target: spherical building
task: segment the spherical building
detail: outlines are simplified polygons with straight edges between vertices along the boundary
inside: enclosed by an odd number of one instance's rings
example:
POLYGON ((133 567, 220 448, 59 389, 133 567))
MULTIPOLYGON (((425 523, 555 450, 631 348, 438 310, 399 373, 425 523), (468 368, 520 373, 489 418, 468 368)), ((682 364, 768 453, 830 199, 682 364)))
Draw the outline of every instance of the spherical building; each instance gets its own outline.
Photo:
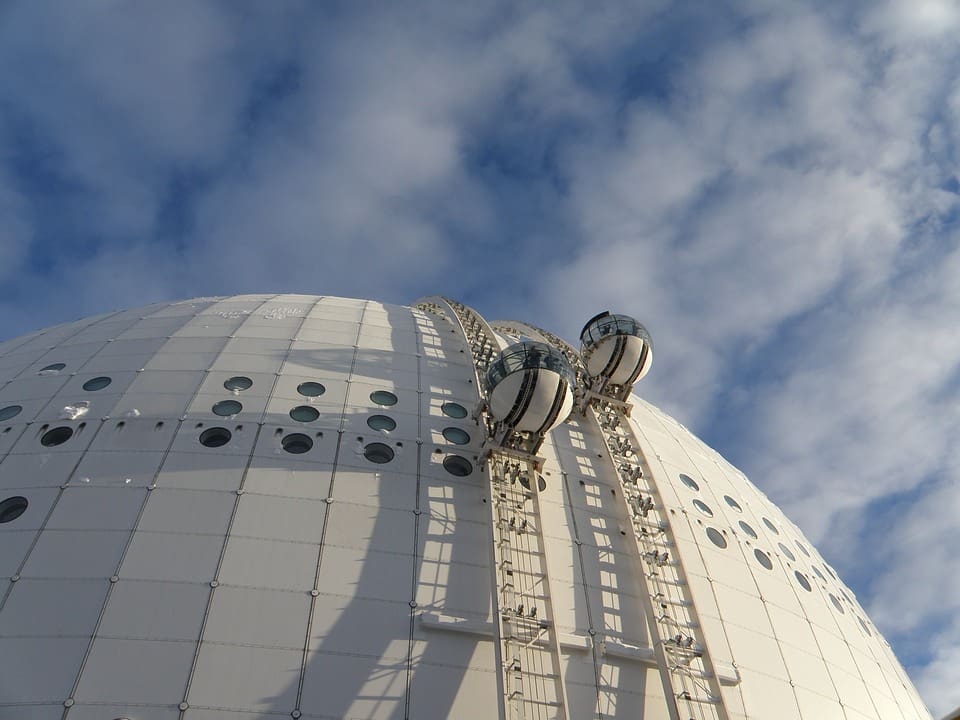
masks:
POLYGON ((252 720, 262 718, 503 718, 792 719, 929 718, 897 659, 850 592, 791 522, 737 470, 668 416, 631 394, 629 383, 649 368, 649 337, 633 329, 622 364, 599 335, 591 351, 607 353, 598 372, 574 349, 550 334, 517 322, 489 323, 468 307, 431 297, 411 308, 337 298, 283 295, 210 298, 159 304, 57 326, 0 344, 0 720, 252 720))

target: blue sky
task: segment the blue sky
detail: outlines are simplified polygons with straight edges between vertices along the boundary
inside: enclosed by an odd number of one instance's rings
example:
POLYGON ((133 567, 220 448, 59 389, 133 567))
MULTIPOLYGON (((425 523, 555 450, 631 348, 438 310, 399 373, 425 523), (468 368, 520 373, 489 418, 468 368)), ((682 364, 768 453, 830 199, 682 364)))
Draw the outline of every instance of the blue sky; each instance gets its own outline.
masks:
POLYGON ((937 715, 960 703, 960 446, 953 441, 960 429, 960 252, 958 248, 960 104, 960 6, 951 0, 810 1, 535 3, 112 2, 0 4, 0 338, 109 309, 191 296, 267 291, 337 294, 404 303, 433 292, 459 297, 489 317, 523 318, 574 339, 582 321, 605 308, 636 315, 654 334, 658 358, 641 391, 713 444, 786 510, 853 586, 937 715))

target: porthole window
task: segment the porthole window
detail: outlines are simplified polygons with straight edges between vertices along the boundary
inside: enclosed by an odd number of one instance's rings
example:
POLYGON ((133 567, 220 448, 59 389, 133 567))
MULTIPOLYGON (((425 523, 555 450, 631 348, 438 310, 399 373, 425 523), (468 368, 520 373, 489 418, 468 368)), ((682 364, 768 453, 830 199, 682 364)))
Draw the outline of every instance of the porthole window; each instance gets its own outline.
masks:
POLYGON ((299 422, 311 422, 317 420, 320 414, 316 408, 309 406, 297 406, 290 410, 289 414, 292 419, 299 422))
POLYGON ((792 561, 796 561, 795 555, 791 552, 789 548, 782 543, 778 543, 778 546, 783 554, 787 557, 792 561))
POLYGON ((67 366, 63 363, 55 363, 46 366, 42 368, 38 371, 38 374, 57 374, 67 366))
POLYGON ((232 416, 242 411, 242 405, 240 402, 233 400, 227 400, 223 401, 219 401, 212 406, 212 412, 220 416, 232 416))
POLYGON ((391 392, 382 390, 371 392, 370 399, 376 404, 382 406, 394 406, 398 401, 397 396, 391 392))
POLYGON ((832 570, 831 570, 829 566, 825 565, 824 564, 824 570, 825 568, 827 572, 835 581, 837 578, 835 574, 832 570))
POLYGON ((759 537, 755 531, 750 525, 743 521, 739 521, 739 525, 742 530, 753 539, 757 539, 759 537))
POLYGON ((15 496, 4 499, 0 504, 0 524, 7 523, 17 519, 24 513, 28 506, 28 502, 26 498, 22 496, 15 496))
POLYGON ((199 438, 200 443, 206 447, 214 448, 226 445, 230 440, 232 436, 231 432, 227 429, 222 427, 215 427, 207 429, 202 432, 199 438))
POLYGON ((833 594, 829 594, 829 598, 834 606, 841 614, 845 613, 844 609, 841 603, 837 597, 833 594))
POLYGON ((365 446, 363 453, 365 458, 370 461, 377 464, 384 464, 389 462, 394 459, 395 455, 394 451, 390 446, 383 443, 374 442, 365 446))
POLYGON ((815 575, 822 581, 826 582, 825 578, 818 568, 816 566, 812 566, 812 569, 815 575))
POLYGON ((313 440, 307 435, 300 433, 292 433, 282 437, 281 444, 282 448, 287 452, 293 454, 302 454, 308 452, 313 446, 313 440))
POLYGON ((742 512, 742 508, 737 501, 728 495, 724 495, 724 499, 727 504, 732 508, 739 512, 742 512))
POLYGON ((71 438, 74 432, 72 428, 67 426, 61 426, 47 431, 41 438, 41 443, 43 446, 50 447, 61 445, 71 438))
POLYGON ((446 415, 453 418, 460 419, 464 418, 468 415, 466 408, 459 404, 454 402, 446 402, 441 407, 441 411, 446 415))
MULTIPOLYGON (((530 490, 529 474, 524 473, 519 476, 519 481, 522 486, 530 490)), ((543 475, 537 474, 537 481, 538 488, 540 492, 546 490, 547 485, 543 475)))
POLYGON ((473 467, 469 461, 461 456, 457 455, 448 455, 443 461, 443 467, 451 474, 458 477, 464 477, 472 473, 473 467))
POLYGON ((812 591, 812 587, 807 577, 803 574, 798 571, 795 571, 795 576, 798 582, 806 591, 810 592, 812 591))
POLYGON ((679 478, 683 484, 689 488, 694 491, 699 491, 699 485, 692 478, 685 474, 679 474, 679 478))
POLYGON ((367 425, 372 429, 380 431, 391 431, 397 428, 397 422, 387 415, 371 415, 367 420, 367 425))
POLYGON ((442 432, 443 436, 448 442, 459 445, 464 445, 470 442, 470 436, 468 433, 461 429, 453 427, 446 427, 442 432))
POLYGON ((0 409, 0 421, 8 420, 14 417, 19 414, 23 410, 22 406, 18 405, 11 405, 0 409))
POLYGON ((708 517, 713 517, 713 512, 710 507, 700 500, 698 499, 694 499, 693 504, 699 511, 708 517))
POLYGON ((763 551, 758 548, 754 549, 754 554, 758 562, 765 568, 769 570, 773 570, 773 564, 769 556, 763 551))
POLYGON ((297 388, 298 393, 306 397, 316 397, 325 393, 325 386, 318 382, 309 381, 300 384, 297 388))
POLYGON ((858 617, 857 620, 858 618, 859 623, 864 631, 868 636, 872 636, 872 633, 867 625, 862 618, 858 617))
POLYGON ((810 554, 804 545, 799 541, 795 541, 796 545, 799 549, 805 556, 810 557, 810 554))
POLYGON ((706 532, 707 536, 713 544, 722 549, 727 548, 727 541, 719 531, 712 527, 707 527, 706 532))
POLYGON ((112 380, 110 377, 100 376, 91 379, 85 382, 82 387, 84 391, 97 391, 102 389, 111 384, 112 380))
POLYGON ((233 391, 243 391, 249 389, 254 384, 251 378, 243 376, 235 376, 226 380, 223 385, 225 389, 233 391))
POLYGON ((779 535, 779 532, 775 525, 768 519, 765 516, 761 519, 768 529, 775 534, 779 535))

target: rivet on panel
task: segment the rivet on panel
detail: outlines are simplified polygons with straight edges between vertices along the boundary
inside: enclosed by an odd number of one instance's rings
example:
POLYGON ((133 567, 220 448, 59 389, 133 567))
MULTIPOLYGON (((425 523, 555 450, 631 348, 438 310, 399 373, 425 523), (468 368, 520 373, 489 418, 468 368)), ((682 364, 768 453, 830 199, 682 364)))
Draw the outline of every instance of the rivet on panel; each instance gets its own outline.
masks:
POLYGON ((150 491, 151 491, 157 488, 155 484, 152 484, 147 486, 147 490, 150 491))
POLYGON ((219 582, 216 580, 214 580, 210 582, 210 587, 215 588, 219 586, 219 582))
POLYGON ((73 698, 69 698, 64 701, 63 705, 68 708, 73 706, 75 702, 73 698))
POLYGON ((179 710, 183 711, 188 710, 189 706, 187 702, 183 702, 179 703, 178 708, 179 710))
POLYGON ((595 629, 591 627, 588 631, 589 635, 594 636, 596 635, 596 631, 595 629))
POLYGON ((319 590, 315 589, 313 589, 310 591, 310 595, 313 597, 318 597, 320 593, 319 594, 319 590))
POLYGON ((301 711, 297 709, 296 709, 291 712, 291 717, 295 720, 299 719, 301 716, 301 711))
POLYGON ((21 577, 17 574, 14 575, 10 577, 11 582, 17 582, 20 578, 21 577))
POLYGON ((412 600, 408 603, 411 608, 416 608, 417 606, 417 602, 414 600, 412 600))
POLYGON ((239 495, 243 495, 245 491, 241 488, 236 490, 236 493, 239 497, 239 495))
POLYGON ((334 498, 332 497, 328 497, 324 499, 327 504, 331 504, 334 502, 334 498))
POLYGON ((109 580, 112 583, 114 583, 118 582, 119 578, 118 576, 114 575, 110 577, 109 580))

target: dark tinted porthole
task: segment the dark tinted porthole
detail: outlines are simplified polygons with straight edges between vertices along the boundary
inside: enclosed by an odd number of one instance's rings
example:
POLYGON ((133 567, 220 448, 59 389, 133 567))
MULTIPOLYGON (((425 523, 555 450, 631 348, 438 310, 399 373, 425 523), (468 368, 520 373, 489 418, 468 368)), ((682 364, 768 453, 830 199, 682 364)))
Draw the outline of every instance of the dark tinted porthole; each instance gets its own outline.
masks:
POLYGON ((308 452, 313 446, 313 440, 307 435, 300 433, 292 433, 283 437, 281 441, 282 448, 287 452, 293 454, 302 454, 308 452))
POLYGON ((805 556, 810 557, 810 554, 804 545, 799 541, 795 541, 796 545, 799 549, 805 556))
POLYGON ((292 419, 301 422, 311 422, 317 420, 320 414, 316 408, 309 406, 297 406, 290 410, 289 414, 292 419))
POLYGON ((739 521, 739 525, 744 532, 752 538, 757 539, 758 535, 750 525, 743 521, 739 521))
POLYGON ((778 546, 785 556, 786 555, 791 561, 795 561, 795 557, 788 547, 787 547, 782 543, 778 543, 778 546))
POLYGON ((299 384, 297 388, 298 393, 306 397, 316 397, 325 393, 325 386, 317 382, 310 381, 299 384))
POLYGON ((212 406, 212 412, 220 416, 232 416, 242 411, 242 405, 240 402, 233 400, 227 400, 223 401, 219 401, 212 406))
POLYGON ((57 373, 65 368, 67 366, 63 363, 56 363, 49 365, 42 368, 37 372, 42 373, 52 374, 57 373))
POLYGON ((383 443, 375 443, 365 445, 363 453, 365 458, 370 461, 377 464, 384 464, 389 462, 394 459, 395 453, 391 447, 383 443))
POLYGON ((872 633, 867 625, 862 618, 858 617, 857 620, 858 618, 859 623, 864 631, 868 636, 872 636, 872 633))
POLYGON ((228 379, 224 382, 224 388, 233 391, 241 391, 249 389, 253 385, 253 381, 249 377, 241 376, 235 376, 228 379))
POLYGON ((727 541, 719 531, 712 527, 707 527, 706 532, 707 536, 713 544, 722 549, 727 548, 727 541))
POLYGON ((26 498, 22 496, 16 496, 7 498, 0 503, 0 524, 7 523, 17 519, 24 513, 28 506, 28 502, 26 498))
POLYGON ((443 428, 442 435, 447 441, 454 444, 463 445, 469 443, 470 439, 470 435, 461 429, 452 427, 443 428))
POLYGON ((458 477, 463 477, 472 473, 473 467, 467 459, 457 455, 448 455, 443 462, 443 467, 451 474, 458 477))
POLYGON ((845 613, 844 609, 841 603, 837 597, 832 594, 829 594, 829 598, 834 606, 841 614, 845 613))
POLYGON ((446 402, 441 407, 441 411, 446 415, 453 418, 460 419, 464 418, 468 415, 466 408, 459 404, 454 402, 446 402))
POLYGON ((692 490, 699 491, 699 485, 692 478, 685 474, 679 474, 679 478, 683 484, 692 490))
POLYGON ((380 431, 393 431, 397 426, 396 421, 389 417, 384 415, 372 415, 367 420, 367 425, 372 429, 380 431))
POLYGON ((708 517, 713 517, 713 513, 710 507, 700 500, 698 499, 694 499, 693 504, 699 511, 708 517))
POLYGON ((762 520, 766 527, 775 534, 779 534, 779 532, 775 525, 771 521, 765 517, 763 517, 762 520))
MULTIPOLYGON (((520 476, 519 481, 524 488, 530 489, 530 484, 528 474, 524 474, 520 476)), ((538 490, 541 492, 545 490, 547 486, 545 480, 543 476, 538 474, 537 476, 538 480, 538 490)))
POLYGON ((41 438, 41 445, 49 447, 58 446, 71 438, 74 432, 71 427, 61 426, 47 431, 41 438))
POLYGON ((824 568, 831 577, 835 580, 837 579, 836 575, 834 573, 830 568, 829 566, 824 565, 824 568))
POLYGON ((391 392, 382 390, 371 392, 370 398, 374 403, 386 407, 395 405, 398 401, 397 396, 391 392))
POLYGON ((0 421, 4 421, 12 418, 19 414, 23 410, 22 406, 18 405, 12 405, 0 409, 0 421))
POLYGON ((755 549, 754 553, 757 560, 763 567, 769 570, 773 570, 773 564, 770 558, 766 553, 759 549, 755 549))
POLYGON ((200 443, 204 446, 214 448, 226 445, 230 440, 232 436, 231 432, 225 428, 221 427, 213 427, 202 432, 199 438, 200 443))
POLYGON ((110 377, 100 376, 91 379, 85 382, 82 387, 84 391, 96 391, 104 388, 111 384, 112 380, 110 377))
POLYGON ((812 569, 814 573, 820 580, 825 582, 826 581, 824 576, 816 566, 812 566, 812 569))
POLYGON ((724 495, 724 499, 729 506, 739 512, 742 512, 742 508, 737 501, 728 495, 724 495))
POLYGON ((803 574, 798 571, 795 571, 795 576, 799 584, 808 592, 812 591, 812 587, 807 577, 803 574))

